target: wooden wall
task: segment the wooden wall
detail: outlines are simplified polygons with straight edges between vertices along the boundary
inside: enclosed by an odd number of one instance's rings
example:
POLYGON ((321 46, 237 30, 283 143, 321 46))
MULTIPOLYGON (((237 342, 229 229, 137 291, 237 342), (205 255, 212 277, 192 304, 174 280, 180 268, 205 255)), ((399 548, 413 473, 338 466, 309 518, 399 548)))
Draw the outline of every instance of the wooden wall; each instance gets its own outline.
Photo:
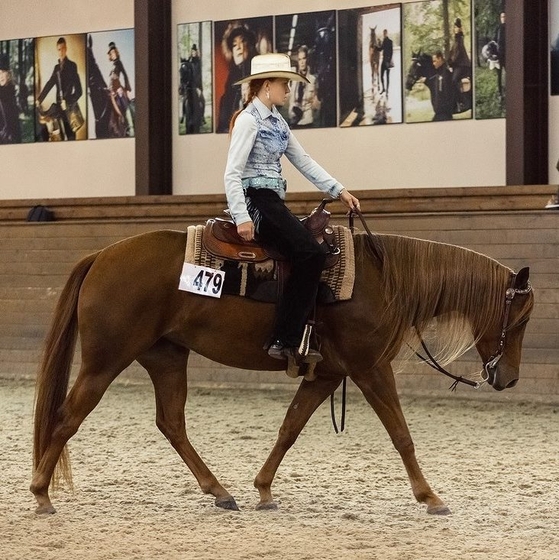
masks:
MULTIPOLYGON (((156 229, 183 229, 222 212, 224 200, 221 196, 122 197, 105 199, 56 199, 37 201, 0 201, 0 378, 34 377, 42 341, 55 303, 70 270, 81 257, 128 236, 156 229), (56 221, 47 223, 28 223, 24 220, 31 205, 44 203, 54 210, 56 221)), ((556 188, 548 186, 523 187, 426 189, 367 191, 358 194, 371 229, 384 233, 396 233, 461 245, 484 253, 515 269, 528 265, 535 290, 536 306, 525 339, 520 382, 514 390, 499 394, 498 398, 559 402, 559 210, 544 210, 545 204, 556 188)), ((285 375, 271 372, 251 372, 226 368, 195 355, 191 361, 190 380, 199 383, 270 385, 293 383, 285 375)), ((397 377, 401 392, 420 394, 444 393, 451 381, 421 364, 406 364, 397 377)), ((301 216, 311 210, 320 198, 314 193, 297 193, 290 196, 290 207, 301 216)), ((470 352, 450 367, 456 373, 466 375, 481 369, 477 354, 470 352)), ((477 391, 463 385, 457 392, 465 398, 495 398, 496 393, 487 387, 477 391)), ((147 379, 147 375, 137 366, 131 366, 120 378, 128 382, 147 379)), ((330 206, 335 223, 345 223, 343 206, 337 202, 330 206)))

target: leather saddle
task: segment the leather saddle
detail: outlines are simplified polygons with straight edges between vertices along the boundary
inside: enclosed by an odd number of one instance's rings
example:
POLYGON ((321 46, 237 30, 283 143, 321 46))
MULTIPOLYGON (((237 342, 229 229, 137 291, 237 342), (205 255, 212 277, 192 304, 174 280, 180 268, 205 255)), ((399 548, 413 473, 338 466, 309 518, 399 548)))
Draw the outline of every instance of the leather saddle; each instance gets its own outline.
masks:
MULTIPOLYGON (((237 233, 236 226, 232 220, 219 218, 215 218, 207 220, 202 237, 203 246, 208 252, 217 257, 232 261, 251 262, 260 262, 270 259, 280 262, 287 261, 287 257, 268 247, 263 246, 257 240, 245 241, 237 233)), ((340 257, 340 250, 337 244, 333 228, 329 224, 331 213, 324 208, 332 199, 323 199, 319 206, 301 221, 310 232, 319 244, 324 244, 327 251, 327 256, 324 268, 326 269, 336 265, 340 257)))

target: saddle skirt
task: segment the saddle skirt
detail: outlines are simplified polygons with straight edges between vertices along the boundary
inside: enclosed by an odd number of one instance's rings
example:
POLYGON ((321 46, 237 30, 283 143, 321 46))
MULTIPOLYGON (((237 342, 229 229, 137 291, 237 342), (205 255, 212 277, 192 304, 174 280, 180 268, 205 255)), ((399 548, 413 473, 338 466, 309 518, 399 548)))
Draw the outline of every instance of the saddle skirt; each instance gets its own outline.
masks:
MULTIPOLYGON (((185 262, 224 271, 225 276, 222 294, 244 296, 260 301, 276 302, 290 265, 283 255, 278 254, 253 242, 245 242, 238 236, 234 223, 228 220, 214 219, 208 221, 205 225, 189 226, 187 230, 187 240, 185 254, 185 262)), ((350 231, 346 227, 320 224, 315 217, 307 226, 319 242, 325 242, 329 247, 334 249, 328 256, 322 273, 318 299, 319 303, 329 303, 351 299, 355 275, 355 265, 353 239, 350 231)), ((310 219, 312 215, 304 219, 310 219)))

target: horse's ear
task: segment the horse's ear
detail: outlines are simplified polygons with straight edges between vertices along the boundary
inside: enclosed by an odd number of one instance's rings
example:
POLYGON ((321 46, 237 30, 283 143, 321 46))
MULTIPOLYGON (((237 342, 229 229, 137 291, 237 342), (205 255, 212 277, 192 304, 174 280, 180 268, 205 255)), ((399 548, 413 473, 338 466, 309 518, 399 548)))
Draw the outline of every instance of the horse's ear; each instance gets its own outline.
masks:
POLYGON ((524 267, 517 273, 515 281, 515 285, 514 287, 518 289, 523 289, 527 287, 529 276, 529 267, 524 267))

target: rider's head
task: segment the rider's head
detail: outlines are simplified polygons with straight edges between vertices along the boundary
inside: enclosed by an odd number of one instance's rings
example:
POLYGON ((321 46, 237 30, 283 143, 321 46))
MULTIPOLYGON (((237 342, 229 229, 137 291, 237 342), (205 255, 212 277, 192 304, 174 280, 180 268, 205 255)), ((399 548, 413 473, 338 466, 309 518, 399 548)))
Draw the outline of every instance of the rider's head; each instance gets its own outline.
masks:
POLYGON ((59 60, 63 61, 66 57, 67 51, 67 46, 66 41, 64 37, 60 37, 57 41, 57 49, 59 56, 59 60))
POLYGON ((437 69, 441 67, 445 62, 444 56, 441 50, 435 52, 435 54, 433 54, 432 59, 433 64, 437 69))

